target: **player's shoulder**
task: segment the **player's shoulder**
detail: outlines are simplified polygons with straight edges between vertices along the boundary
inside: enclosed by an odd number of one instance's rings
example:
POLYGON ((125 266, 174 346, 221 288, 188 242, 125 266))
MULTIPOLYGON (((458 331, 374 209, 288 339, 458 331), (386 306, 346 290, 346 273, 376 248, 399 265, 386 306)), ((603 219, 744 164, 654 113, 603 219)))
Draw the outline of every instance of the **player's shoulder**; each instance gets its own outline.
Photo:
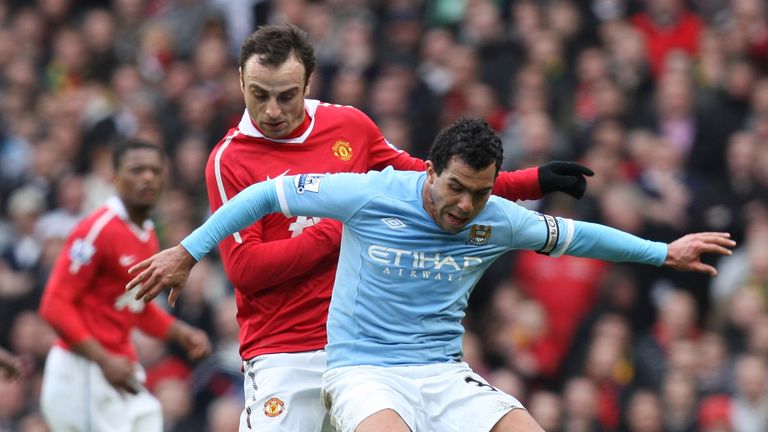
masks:
POLYGON ((334 104, 325 102, 307 100, 308 107, 311 101, 316 105, 316 114, 323 122, 334 121, 344 125, 358 125, 361 123, 372 123, 372 120, 362 111, 354 106, 334 104))
POLYGON ((402 171, 396 170, 393 167, 389 166, 380 171, 374 170, 359 174, 353 174, 347 173, 343 174, 349 183, 364 192, 382 194, 389 196, 409 197, 411 191, 416 190, 415 185, 424 174, 423 172, 402 171))
POLYGON ((87 243, 92 245, 98 243, 112 243, 114 239, 110 240, 116 229, 116 225, 120 219, 116 212, 107 205, 102 205, 84 218, 75 226, 69 235, 68 243, 73 244, 87 243))
POLYGON ((225 134, 213 148, 209 155, 209 159, 213 158, 224 149, 235 143, 240 141, 246 136, 240 132, 238 127, 233 127, 225 134))

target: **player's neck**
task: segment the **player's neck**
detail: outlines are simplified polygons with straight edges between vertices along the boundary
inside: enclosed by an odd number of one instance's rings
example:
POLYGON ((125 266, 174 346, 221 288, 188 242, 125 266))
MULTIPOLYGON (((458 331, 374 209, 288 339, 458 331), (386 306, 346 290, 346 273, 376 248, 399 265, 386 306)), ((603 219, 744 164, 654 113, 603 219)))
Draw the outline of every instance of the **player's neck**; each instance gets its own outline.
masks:
POLYGON ((150 210, 142 208, 130 208, 126 207, 126 211, 128 215, 128 219, 137 226, 142 227, 144 223, 150 216, 150 210))

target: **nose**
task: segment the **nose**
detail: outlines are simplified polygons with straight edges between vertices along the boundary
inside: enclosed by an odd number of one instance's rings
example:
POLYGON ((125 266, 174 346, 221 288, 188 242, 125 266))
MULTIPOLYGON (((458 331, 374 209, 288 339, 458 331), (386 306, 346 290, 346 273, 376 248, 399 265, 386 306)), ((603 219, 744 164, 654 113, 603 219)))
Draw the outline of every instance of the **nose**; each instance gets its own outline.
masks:
POLYGON ((275 119, 279 117, 280 113, 280 108, 276 100, 275 99, 271 99, 267 102, 266 107, 266 112, 265 112, 268 118, 275 119))
POLYGON ((471 213, 473 206, 473 201, 471 195, 467 193, 461 194, 461 195, 457 204, 457 207, 462 213, 467 214, 471 213))

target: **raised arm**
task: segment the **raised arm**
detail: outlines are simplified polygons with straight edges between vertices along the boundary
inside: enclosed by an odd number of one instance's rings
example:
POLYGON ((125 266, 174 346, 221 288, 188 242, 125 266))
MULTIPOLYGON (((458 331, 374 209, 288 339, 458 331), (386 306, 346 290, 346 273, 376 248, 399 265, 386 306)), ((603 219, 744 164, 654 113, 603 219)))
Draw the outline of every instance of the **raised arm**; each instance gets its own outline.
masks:
POLYGON ((701 256, 706 253, 725 255, 732 255, 731 249, 737 244, 730 237, 730 233, 718 232, 708 232, 689 234, 668 244, 649 240, 604 225, 549 216, 516 207, 513 229, 516 234, 511 248, 533 250, 549 255, 558 256, 562 254, 598 259, 614 262, 628 262, 660 266, 664 265, 678 270, 702 272, 714 276, 718 273, 715 268, 701 262, 701 256))
POLYGON ((169 304, 174 305, 195 263, 227 236, 244 228, 268 214, 280 210, 275 187, 276 179, 252 185, 244 190, 216 212, 199 228, 181 242, 183 244, 164 250, 128 269, 130 274, 139 273, 136 277, 127 284, 127 291, 139 285, 135 295, 136 300, 142 299, 146 303, 152 300, 164 289, 170 289, 169 304))
MULTIPOLYGON (((229 280, 237 290, 245 294, 251 294, 275 287, 295 278, 303 278, 316 269, 319 264, 338 253, 341 235, 341 224, 333 220, 325 219, 303 230, 300 235, 278 240, 265 238, 264 227, 266 221, 258 221, 235 234, 227 237, 219 244, 223 267, 229 280), (307 255, 308 249, 314 252, 307 255)), ((206 184, 211 211, 215 212, 240 191, 250 186, 246 177, 238 174, 231 164, 220 163, 213 155, 206 166, 206 184)))

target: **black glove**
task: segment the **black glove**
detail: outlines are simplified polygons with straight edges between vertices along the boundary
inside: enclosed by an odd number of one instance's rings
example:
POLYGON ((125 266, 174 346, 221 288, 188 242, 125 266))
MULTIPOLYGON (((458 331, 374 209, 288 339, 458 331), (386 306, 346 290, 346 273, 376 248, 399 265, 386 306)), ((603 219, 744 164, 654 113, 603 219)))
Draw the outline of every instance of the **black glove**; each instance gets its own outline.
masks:
POLYGON ((539 184, 542 194, 547 194, 556 191, 561 191, 579 200, 584 194, 587 186, 585 176, 593 176, 594 172, 590 169, 577 163, 562 161, 555 161, 539 166, 538 170, 539 180, 539 184))

